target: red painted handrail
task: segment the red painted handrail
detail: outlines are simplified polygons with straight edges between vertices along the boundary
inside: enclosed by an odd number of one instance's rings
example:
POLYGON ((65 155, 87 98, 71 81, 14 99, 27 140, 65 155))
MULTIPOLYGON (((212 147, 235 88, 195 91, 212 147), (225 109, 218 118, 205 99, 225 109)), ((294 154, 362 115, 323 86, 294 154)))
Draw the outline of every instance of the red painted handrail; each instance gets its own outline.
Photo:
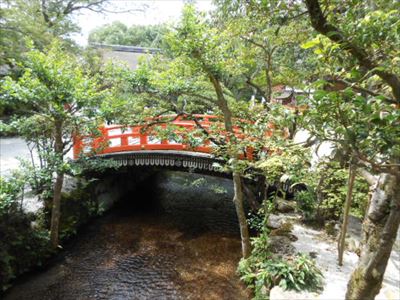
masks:
MULTIPOLYGON (((161 140, 157 137, 152 128, 157 127, 165 128, 167 124, 171 124, 180 128, 184 128, 188 131, 192 131, 197 128, 195 121, 184 116, 178 116, 172 122, 156 124, 158 120, 162 121, 164 117, 155 118, 148 120, 156 122, 153 126, 143 125, 127 126, 117 125, 103 126, 99 128, 100 134, 93 138, 88 136, 82 137, 76 136, 74 139, 73 151, 74 159, 77 159, 82 154, 107 154, 130 151, 153 150, 167 150, 190 151, 205 153, 212 153, 212 144, 209 140, 205 140, 203 144, 197 147, 192 148, 187 144, 166 140, 161 140)), ((224 134, 222 118, 217 116, 209 115, 194 115, 198 121, 205 130, 210 130, 212 125, 216 126, 221 125, 221 130, 217 130, 223 135, 224 134)), ((238 137, 242 136, 238 127, 234 128, 235 133, 238 137)), ((247 151, 247 157, 252 158, 252 151, 247 151)), ((168 118, 174 118, 174 116, 168 116, 168 118)), ((179 133, 183 135, 186 133, 179 133)))

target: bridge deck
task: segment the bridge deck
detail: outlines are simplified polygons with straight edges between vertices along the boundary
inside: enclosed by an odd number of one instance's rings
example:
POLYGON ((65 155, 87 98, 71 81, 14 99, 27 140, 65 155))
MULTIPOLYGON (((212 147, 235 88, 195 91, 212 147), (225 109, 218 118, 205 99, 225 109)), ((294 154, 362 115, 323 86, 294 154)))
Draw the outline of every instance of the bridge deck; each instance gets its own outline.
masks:
MULTIPOLYGON (((144 125, 132 126, 112 125, 99 128, 101 135, 94 137, 87 136, 74 138, 74 158, 77 159, 81 154, 92 155, 99 155, 110 154, 117 155, 125 152, 160 151, 167 151, 172 155, 177 155, 173 151, 181 151, 180 156, 184 150, 196 153, 211 154, 213 151, 213 143, 209 140, 194 136, 194 139, 198 139, 198 145, 192 147, 188 145, 187 138, 188 134, 192 133, 199 128, 194 120, 185 118, 185 116, 180 116, 175 118, 167 124, 163 123, 155 124, 149 128, 144 125), (161 140, 157 135, 156 129, 165 129, 171 125, 176 126, 175 137, 168 140, 161 140)), ((210 133, 216 130, 223 136, 224 134, 221 118, 217 116, 207 115, 196 115, 197 122, 201 125, 202 129, 210 133)), ((235 127, 235 133, 238 137, 241 135, 239 127, 235 127)), ((247 157, 251 157, 250 150, 247 157)), ((157 118, 153 119, 157 121, 157 118)))

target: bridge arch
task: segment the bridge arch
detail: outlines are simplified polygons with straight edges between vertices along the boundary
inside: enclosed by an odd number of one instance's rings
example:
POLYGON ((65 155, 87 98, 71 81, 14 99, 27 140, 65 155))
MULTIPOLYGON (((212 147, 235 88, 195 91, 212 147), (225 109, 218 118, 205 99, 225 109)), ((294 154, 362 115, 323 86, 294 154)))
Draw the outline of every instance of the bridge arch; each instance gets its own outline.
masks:
MULTIPOLYGON (((99 159, 110 159, 119 167, 125 168, 144 167, 158 169, 167 169, 192 173, 197 173, 219 177, 231 178, 231 174, 224 171, 220 167, 225 161, 213 155, 213 142, 208 139, 202 140, 200 145, 193 147, 185 143, 183 138, 182 141, 159 139, 153 130, 153 126, 143 125, 125 126, 117 125, 99 127, 101 135, 94 138, 86 137, 76 137, 73 145, 74 158, 78 159, 82 154, 99 159)), ((176 126, 178 134, 182 136, 189 132, 200 128, 204 131, 212 133, 218 132, 223 140, 225 134, 221 117, 212 115, 196 115, 192 116, 178 115, 169 117, 170 121, 165 121, 161 117, 148 120, 156 126, 163 128, 170 124, 176 126)), ((245 179, 253 191, 247 191, 248 197, 262 199, 264 192, 264 181, 262 176, 257 176, 250 180, 245 179)), ((251 149, 247 149, 241 159, 252 159, 253 153, 251 149)), ((241 129, 235 125, 234 131, 237 138, 244 138, 241 129)))

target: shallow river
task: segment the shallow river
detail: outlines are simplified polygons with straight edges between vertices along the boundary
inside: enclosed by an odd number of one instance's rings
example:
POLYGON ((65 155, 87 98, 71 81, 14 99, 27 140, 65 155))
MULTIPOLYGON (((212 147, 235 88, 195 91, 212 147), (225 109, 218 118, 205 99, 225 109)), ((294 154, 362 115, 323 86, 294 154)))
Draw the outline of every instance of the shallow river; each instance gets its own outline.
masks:
POLYGON ((29 276, 21 282, 16 284, 5 299, 246 299, 246 293, 235 272, 240 255, 240 241, 236 235, 217 233, 180 222, 176 216, 159 214, 155 212, 137 212, 123 205, 88 225, 74 242, 68 246, 61 259, 46 270, 29 276))

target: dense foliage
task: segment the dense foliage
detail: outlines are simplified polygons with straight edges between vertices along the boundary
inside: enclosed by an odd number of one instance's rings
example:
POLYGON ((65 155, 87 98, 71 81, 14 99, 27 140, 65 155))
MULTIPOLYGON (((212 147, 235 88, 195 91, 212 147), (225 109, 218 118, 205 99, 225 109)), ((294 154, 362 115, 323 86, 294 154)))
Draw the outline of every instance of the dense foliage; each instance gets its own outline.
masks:
POLYGON ((116 21, 110 24, 104 25, 91 31, 88 39, 89 43, 94 44, 119 45, 136 46, 142 47, 159 48, 163 39, 163 37, 167 30, 167 27, 163 25, 150 25, 146 26, 138 25, 133 25, 129 27, 118 21, 116 21))
POLYGON ((317 291, 321 289, 323 276, 313 260, 307 255, 299 253, 295 255, 282 257, 279 254, 271 252, 269 238, 269 230, 266 226, 271 207, 267 206, 261 209, 257 218, 259 222, 252 222, 253 226, 257 229, 259 235, 252 239, 252 244, 253 248, 250 257, 241 260, 238 267, 238 272, 244 282, 254 293, 254 299, 268 299, 269 293, 273 287, 278 285, 285 289, 301 291, 302 290, 317 291))
MULTIPOLYGON (((343 213, 343 208, 346 197, 347 191, 348 170, 342 167, 335 161, 322 163, 315 169, 314 169, 301 179, 307 184, 307 190, 299 192, 295 196, 299 208, 306 220, 312 220, 322 222, 330 220, 339 220, 343 213)), ((366 207, 368 203, 368 185, 364 179, 360 176, 356 176, 354 188, 352 205, 350 213, 357 217, 363 218, 366 212, 366 207)))
POLYGON ((11 178, 7 178, 0 177, 0 233, 1 237, 0 244, 0 291, 6 289, 11 279, 35 266, 41 265, 43 261, 50 253, 48 246, 49 236, 48 230, 41 224, 40 217, 33 214, 27 214, 22 210, 23 192, 25 188, 25 179, 22 174, 17 174, 11 178))
POLYGON ((239 264, 238 271, 243 281, 249 288, 253 290, 255 295, 254 299, 266 299, 271 288, 278 285, 284 289, 302 291, 300 290, 319 291, 322 287, 322 273, 316 266, 314 261, 308 256, 303 254, 297 255, 289 259, 273 258, 269 257, 261 258, 254 254, 247 259, 241 260, 239 264))

